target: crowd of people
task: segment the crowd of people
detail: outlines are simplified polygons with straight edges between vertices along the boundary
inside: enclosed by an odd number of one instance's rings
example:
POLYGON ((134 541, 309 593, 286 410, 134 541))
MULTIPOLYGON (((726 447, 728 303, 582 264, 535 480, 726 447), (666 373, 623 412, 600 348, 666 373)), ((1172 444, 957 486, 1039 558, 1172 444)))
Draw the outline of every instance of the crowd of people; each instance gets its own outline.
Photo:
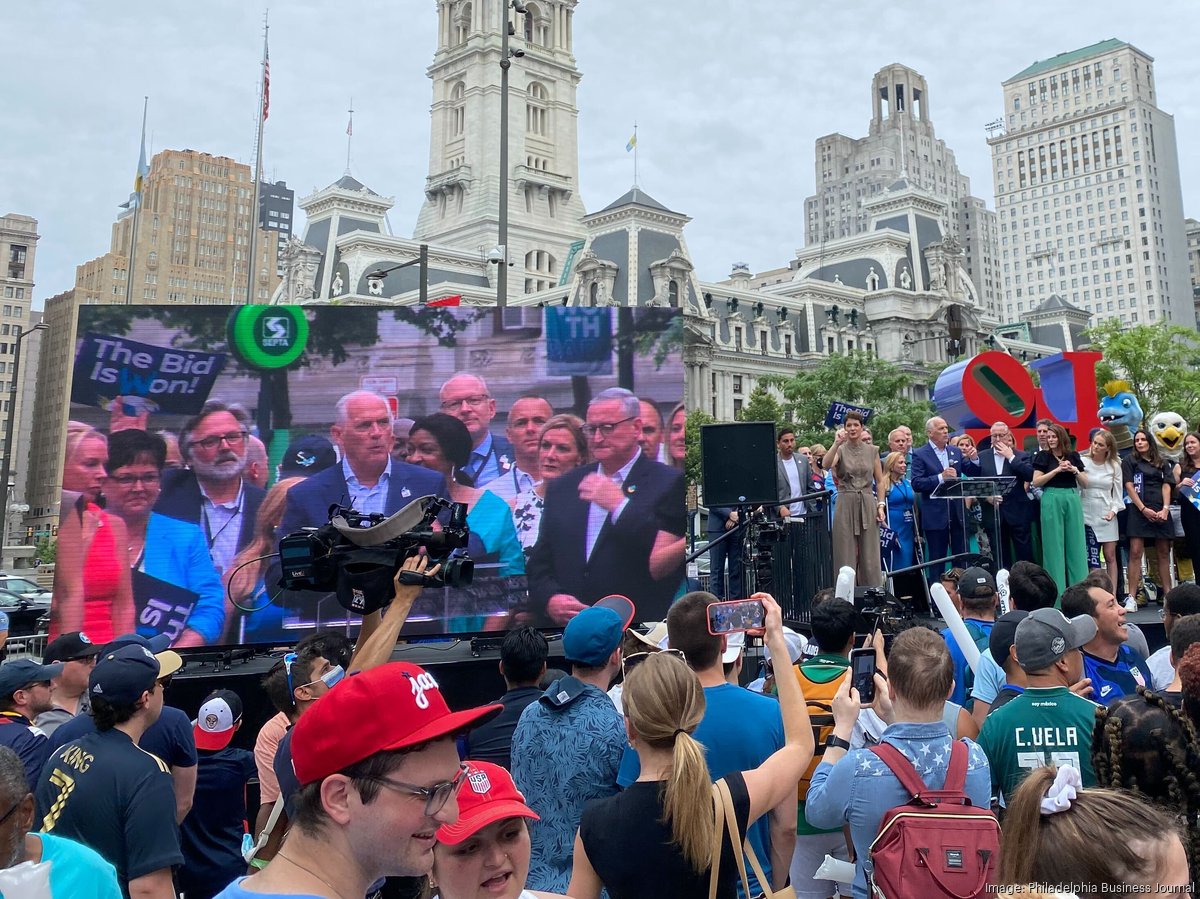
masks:
MULTIPOLYGON (((1200 847, 1200 586, 1184 582, 1163 597, 1167 645, 1147 660, 1102 570, 1060 592, 1046 569, 1024 560, 1013 565, 1008 612, 1000 614, 996 582, 985 569, 951 570, 943 580, 976 643, 977 661, 951 632, 918 624, 886 637, 830 588, 814 596, 808 636, 783 627, 780 605, 763 593, 765 677, 750 679, 758 660, 745 633, 711 634, 708 592, 689 592, 671 605, 665 621, 642 630, 633 600, 609 595, 571 617, 561 636, 568 671, 549 671, 550 645, 543 631, 524 625, 506 632, 499 655, 506 692, 487 705, 452 712, 433 672, 391 657, 421 587, 395 579, 391 604, 365 617, 355 644, 338 633, 317 632, 277 659, 261 686, 278 713, 255 735, 254 752, 236 746, 245 699, 229 689, 212 690, 192 716, 164 702, 182 660, 165 638, 123 634, 100 646, 80 631, 59 635, 41 660, 0 664, 0 824, 11 853, 0 872, 49 860, 47 896, 253 899, 257 897, 550 897, 773 896, 788 888, 804 899, 869 896, 900 878, 929 876, 882 850, 882 835, 913 814, 916 792, 975 827, 966 851, 960 829, 946 846, 945 895, 974 896, 1001 890, 1051 895, 1166 891, 1188 896, 1200 847), (871 699, 864 702, 850 660, 864 653, 872 660, 871 699), (246 808, 246 785, 259 781, 260 807, 246 808)), ((428 574, 429 559, 414 555, 403 568, 428 574)))
MULTIPOLYGON (((905 425, 895 428, 878 448, 861 413, 850 411, 826 448, 823 444, 798 445, 792 428, 779 429, 777 467, 780 506, 768 512, 788 524, 821 517, 830 530, 834 571, 851 566, 859 585, 880 585, 891 572, 955 556, 983 553, 1007 570, 1017 561, 1034 561, 1049 571, 1060 592, 1098 568, 1105 571, 1122 601, 1132 609, 1160 599, 1174 584, 1192 577, 1192 559, 1200 556, 1200 518, 1195 489, 1200 463, 1200 432, 1186 435, 1178 461, 1165 456, 1148 431, 1140 428, 1123 455, 1109 429, 1094 429, 1086 448, 1073 449, 1071 437, 1061 425, 1045 418, 1037 421, 1035 446, 1019 447, 1007 423, 992 424, 987 440, 978 445, 968 433, 951 437, 946 420, 936 416, 925 422, 925 443, 915 446, 913 431, 905 425), (999 495, 953 497, 947 487, 973 479, 1000 480, 999 495), (807 502, 784 501, 820 494, 807 502)), ((711 590, 718 597, 741 596, 743 554, 727 539, 710 552, 711 590)), ((710 508, 707 532, 711 540, 739 524, 745 509, 710 508)), ((953 563, 944 561, 922 569, 931 584, 953 563)))
POLYGON ((296 436, 273 471, 246 409, 212 398, 177 431, 153 430, 145 410, 131 416, 117 400, 106 432, 81 422, 68 423, 51 636, 82 630, 102 644, 120 633, 166 634, 175 648, 268 642, 284 638, 284 603, 277 600, 279 566, 269 558, 282 536, 327 522, 332 504, 351 505, 358 513, 390 516, 421 496, 435 495, 466 505, 470 555, 480 575, 528 579, 529 598, 484 620, 462 619, 460 630, 500 629, 526 619, 561 625, 572 612, 606 593, 633 589, 656 596, 663 609, 683 581, 683 404, 667 410, 617 387, 601 392, 588 405, 585 419, 556 411, 544 397, 525 393, 501 411, 484 378, 463 372, 446 379, 438 392, 440 411, 414 419, 394 417, 384 396, 357 390, 337 401, 328 433, 296 436), (624 559, 618 576, 610 562, 624 559))

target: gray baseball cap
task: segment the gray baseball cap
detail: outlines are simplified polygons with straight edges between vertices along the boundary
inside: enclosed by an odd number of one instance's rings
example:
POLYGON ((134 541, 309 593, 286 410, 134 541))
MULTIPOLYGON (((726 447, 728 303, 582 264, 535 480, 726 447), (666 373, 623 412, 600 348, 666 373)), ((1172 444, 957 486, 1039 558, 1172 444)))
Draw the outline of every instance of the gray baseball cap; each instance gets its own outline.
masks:
POLYGON ((1018 662, 1026 672, 1035 672, 1048 668, 1072 650, 1079 649, 1095 637, 1098 626, 1092 616, 1084 614, 1068 619, 1059 610, 1052 608, 1042 608, 1032 612, 1016 626, 1015 645, 1018 662))

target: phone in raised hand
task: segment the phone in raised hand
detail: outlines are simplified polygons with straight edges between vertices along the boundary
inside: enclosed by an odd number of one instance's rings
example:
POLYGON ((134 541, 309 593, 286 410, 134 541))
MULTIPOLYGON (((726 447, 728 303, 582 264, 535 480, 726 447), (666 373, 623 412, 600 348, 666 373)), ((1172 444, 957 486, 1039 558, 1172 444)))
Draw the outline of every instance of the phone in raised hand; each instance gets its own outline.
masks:
POLYGON ((711 635, 720 635, 740 631, 760 629, 764 627, 765 611, 762 601, 755 599, 742 599, 722 602, 712 603, 708 606, 708 630, 711 635))

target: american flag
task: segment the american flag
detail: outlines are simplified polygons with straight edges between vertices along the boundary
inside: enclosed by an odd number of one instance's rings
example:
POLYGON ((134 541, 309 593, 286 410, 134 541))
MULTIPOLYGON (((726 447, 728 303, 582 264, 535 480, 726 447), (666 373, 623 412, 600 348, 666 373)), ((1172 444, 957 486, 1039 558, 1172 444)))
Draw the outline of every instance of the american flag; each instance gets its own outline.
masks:
POLYGON ((263 83, 263 95, 262 120, 266 121, 269 116, 269 92, 270 82, 269 59, 269 53, 264 46, 263 83))

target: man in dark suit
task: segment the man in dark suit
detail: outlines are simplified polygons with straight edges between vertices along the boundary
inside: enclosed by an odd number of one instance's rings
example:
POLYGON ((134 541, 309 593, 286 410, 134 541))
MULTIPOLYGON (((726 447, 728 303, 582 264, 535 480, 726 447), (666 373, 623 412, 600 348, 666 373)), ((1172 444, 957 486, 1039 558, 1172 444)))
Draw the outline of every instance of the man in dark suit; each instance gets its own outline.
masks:
POLYGON ((390 452, 393 441, 391 412, 385 399, 375 393, 359 390, 342 397, 336 405, 335 421, 330 430, 331 438, 341 451, 341 462, 309 477, 288 491, 286 507, 279 534, 285 536, 307 526, 318 527, 328 522, 330 505, 350 506, 358 513, 390 516, 421 496, 430 495, 445 496, 447 488, 443 476, 425 468, 392 460, 390 452))
MULTIPOLYGON (((742 575, 743 567, 741 534, 709 547, 710 571, 710 592, 722 600, 742 598, 742 575), (726 582, 726 564, 728 564, 728 579, 726 582)), ((739 511, 731 507, 709 507, 706 531, 710 543, 739 524, 739 511)))
POLYGON ((443 384, 439 393, 441 411, 457 418, 465 424, 472 439, 471 456, 463 471, 471 477, 477 487, 483 486, 510 471, 516 461, 514 449, 507 437, 491 434, 490 425, 496 414, 496 403, 483 379, 473 374, 461 372, 454 375, 443 384))
POLYGON ((1033 476, 1032 458, 1029 454, 1014 448, 1015 441, 1010 429, 1004 422, 996 422, 990 428, 990 447, 979 453, 981 472, 984 477, 998 477, 1011 476, 1018 479, 1005 497, 983 500, 982 510, 985 533, 995 542, 997 514, 999 518, 999 546, 993 550, 994 562, 998 568, 1010 569, 1014 561, 1033 561, 1033 550, 1031 526, 1038 516, 1038 504, 1027 494, 1027 487, 1033 476))
POLYGON ((662 618, 683 576, 683 537, 686 531, 685 490, 682 472, 647 458, 638 447, 643 425, 637 396, 622 388, 610 388, 597 395, 589 405, 585 430, 594 464, 583 466, 552 480, 547 488, 539 538, 527 566, 533 624, 563 624, 602 597, 616 592, 629 597, 650 618, 662 618))
MULTIPOLYGON (((926 542, 925 558, 931 560, 966 552, 966 536, 963 501, 959 499, 932 499, 931 494, 942 483, 956 479, 963 474, 976 476, 980 474, 978 453, 974 447, 968 448, 969 456, 965 458, 962 451, 948 443, 949 429, 944 419, 934 416, 926 422, 927 444, 913 451, 911 485, 921 498, 921 533, 926 542)), ((926 579, 933 584, 945 568, 945 564, 926 567, 926 579)))
POLYGON ((180 452, 190 468, 163 472, 161 492, 153 510, 168 517, 198 524, 203 532, 218 575, 227 571, 236 554, 249 543, 254 534, 257 513, 266 491, 251 484, 246 477, 248 459, 249 415, 242 407, 209 400, 198 415, 186 422, 179 435, 180 452))

